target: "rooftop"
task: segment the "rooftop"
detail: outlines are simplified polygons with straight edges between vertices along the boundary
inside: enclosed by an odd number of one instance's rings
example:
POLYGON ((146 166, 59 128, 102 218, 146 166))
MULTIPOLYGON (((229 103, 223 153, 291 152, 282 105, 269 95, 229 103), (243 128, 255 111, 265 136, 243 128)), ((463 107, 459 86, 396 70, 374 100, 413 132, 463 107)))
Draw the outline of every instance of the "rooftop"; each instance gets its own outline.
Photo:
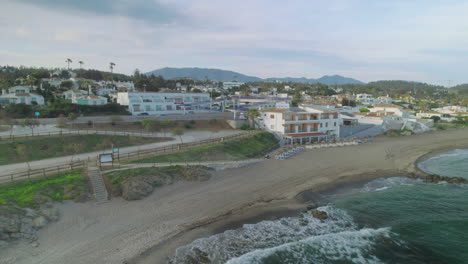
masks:
POLYGON ((375 105, 374 107, 378 107, 389 108, 403 108, 402 106, 393 104, 377 104, 379 105, 375 105))

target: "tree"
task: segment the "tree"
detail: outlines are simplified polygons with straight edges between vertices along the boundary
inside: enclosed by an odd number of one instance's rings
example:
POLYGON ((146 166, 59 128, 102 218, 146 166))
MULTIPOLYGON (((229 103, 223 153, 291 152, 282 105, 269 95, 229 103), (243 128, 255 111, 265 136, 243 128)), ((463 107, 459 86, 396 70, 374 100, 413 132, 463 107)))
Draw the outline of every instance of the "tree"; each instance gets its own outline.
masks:
POLYGON ((367 108, 360 108, 359 111, 362 113, 369 112, 371 111, 367 108))
POLYGON ((161 122, 157 120, 153 119, 144 119, 146 120, 142 120, 141 123, 147 132, 156 132, 160 130, 161 128, 161 122))
POLYGON ((28 170, 32 170, 31 169, 29 161, 29 156, 31 152, 30 148, 25 144, 18 144, 16 147, 16 151, 18 156, 23 157, 26 161, 28 168, 28 170))
POLYGON ((10 138, 11 138, 13 131, 14 126, 19 124, 18 123, 16 119, 15 119, 3 112, 0 112, 0 124, 2 124, 8 126, 10 131, 10 138))
POLYGON ((82 70, 82 65, 85 63, 82 61, 77 62, 80 64, 80 70, 82 70))
POLYGON ((260 115, 260 113, 258 109, 254 108, 249 108, 248 112, 247 113, 247 117, 251 120, 252 124, 252 126, 255 130, 255 118, 258 118, 260 115))
POLYGON ((67 58, 66 61, 68 70, 70 70, 70 63, 72 63, 72 60, 69 58, 67 58))
POLYGON ((26 81, 27 84, 30 85, 31 89, 33 89, 33 87, 37 80, 34 76, 30 74, 30 75, 27 76, 26 81))
MULTIPOLYGON (((183 129, 176 127, 174 128, 173 128, 171 132, 174 136, 178 136, 179 137, 182 144, 184 144, 183 141, 182 136, 184 133, 183 129)), ((188 165, 186 160, 183 161, 185 162, 187 166, 188 165)), ((182 157, 184 156, 182 155, 181 155, 182 157)))
POLYGON ((68 120, 72 122, 72 128, 73 126, 73 121, 77 119, 78 118, 78 114, 74 113, 69 113, 67 117, 68 120))
POLYGON ((438 123, 441 119, 439 116, 432 116, 429 118, 433 119, 434 123, 438 123))
POLYGON ((116 65, 115 63, 111 62, 110 62, 109 66, 111 73, 111 78, 113 84, 113 70, 116 65))
POLYGON ((110 121, 112 126, 115 126, 117 123, 122 121, 123 119, 119 116, 110 116, 109 118, 109 122, 110 121))
POLYGON ((31 129, 32 135, 34 135, 34 128, 40 125, 40 123, 38 119, 34 119, 28 118, 22 121, 20 125, 23 127, 27 127, 31 129))

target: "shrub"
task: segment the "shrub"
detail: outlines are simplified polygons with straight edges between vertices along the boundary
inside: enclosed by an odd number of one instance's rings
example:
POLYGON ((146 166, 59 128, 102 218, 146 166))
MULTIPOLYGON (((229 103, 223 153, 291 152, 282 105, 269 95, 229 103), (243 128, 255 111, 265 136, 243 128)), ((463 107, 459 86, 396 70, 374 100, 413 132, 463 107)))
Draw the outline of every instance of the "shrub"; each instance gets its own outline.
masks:
POLYGON ((249 124, 245 123, 239 128, 242 130, 251 130, 251 126, 250 128, 249 124))
POLYGON ((366 112, 370 112, 371 111, 367 108, 361 108, 358 110, 362 113, 366 112))

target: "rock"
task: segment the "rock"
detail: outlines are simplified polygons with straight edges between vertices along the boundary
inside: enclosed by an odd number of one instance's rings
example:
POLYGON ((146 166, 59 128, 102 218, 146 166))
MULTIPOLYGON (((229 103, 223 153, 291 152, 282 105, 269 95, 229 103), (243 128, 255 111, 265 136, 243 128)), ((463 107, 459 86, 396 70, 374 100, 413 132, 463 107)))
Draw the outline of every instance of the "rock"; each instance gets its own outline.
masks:
POLYGON ((318 219, 323 220, 327 219, 328 217, 327 213, 325 211, 321 211, 317 209, 312 211, 312 215, 313 217, 318 219))
POLYGON ((52 221, 57 221, 59 218, 59 211, 58 209, 54 207, 50 208, 47 207, 40 210, 40 214, 44 216, 47 220, 52 221))
POLYGON ((0 249, 3 248, 7 247, 9 244, 7 241, 1 240, 0 241, 0 249))
POLYGON ((147 196, 153 192, 153 186, 150 184, 140 179, 131 179, 122 183, 122 197, 126 200, 139 200, 147 196))
POLYGON ((311 210, 317 208, 317 205, 313 203, 311 203, 307 205, 306 208, 307 210, 311 210))
POLYGON ((37 229, 39 229, 43 227, 47 224, 47 219, 43 216, 39 216, 33 219, 35 220, 32 221, 32 225, 37 229))
POLYGON ((37 211, 30 208, 25 208, 24 210, 26 218, 27 217, 34 218, 36 215, 37 217, 37 211))
POLYGON ((211 175, 212 176, 210 172, 205 169, 197 167, 186 167, 182 172, 182 174, 184 178, 184 180, 191 181, 204 181, 210 179, 211 175))
POLYGON ((36 247, 40 246, 39 245, 39 242, 35 241, 31 243, 31 246, 36 247))
POLYGON ((89 195, 86 193, 84 194, 82 194, 77 196, 72 200, 75 202, 79 203, 83 203, 89 201, 91 199, 89 195))

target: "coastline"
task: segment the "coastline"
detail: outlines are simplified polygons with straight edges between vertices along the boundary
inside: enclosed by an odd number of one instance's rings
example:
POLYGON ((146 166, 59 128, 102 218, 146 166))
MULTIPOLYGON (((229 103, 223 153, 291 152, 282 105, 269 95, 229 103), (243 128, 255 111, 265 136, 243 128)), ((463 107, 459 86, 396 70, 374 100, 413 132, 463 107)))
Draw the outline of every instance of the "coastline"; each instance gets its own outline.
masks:
POLYGON ((306 210, 307 205, 312 205, 315 207, 319 207, 323 205, 323 196, 338 193, 345 189, 350 189, 362 186, 370 181, 381 178, 385 178, 403 176, 407 176, 410 174, 402 175, 402 171, 380 171, 370 174, 354 175, 348 178, 300 192, 293 199, 281 200, 259 203, 243 208, 224 216, 215 218, 205 223, 198 224, 194 227, 190 227, 175 234, 159 244, 152 247, 143 252, 139 255, 124 262, 127 264, 143 264, 166 263, 169 258, 177 248, 188 244, 194 240, 211 236, 226 231, 240 228, 245 224, 254 224, 263 221, 277 220, 286 217, 296 217, 302 212, 306 210))
POLYGON ((129 202, 116 198, 104 205, 67 203, 61 206, 62 218, 56 223, 39 232, 39 248, 32 248, 28 245, 14 246, 6 252, 0 252, 0 261, 10 258, 15 258, 15 263, 140 263, 160 263, 153 260, 172 254, 170 250, 187 243, 198 237, 205 237, 211 234, 238 227, 247 222, 255 223, 265 219, 273 219, 281 215, 286 216, 305 209, 305 202, 314 200, 314 195, 322 191, 331 191, 343 184, 356 184, 378 178, 397 176, 409 176, 420 172, 415 164, 425 155, 450 149, 465 148, 468 144, 468 129, 456 129, 398 138, 377 137, 374 142, 349 147, 309 150, 299 153, 290 159, 282 161, 267 160, 240 168, 219 171, 210 181, 195 183, 180 183, 162 188, 143 200, 129 202))

